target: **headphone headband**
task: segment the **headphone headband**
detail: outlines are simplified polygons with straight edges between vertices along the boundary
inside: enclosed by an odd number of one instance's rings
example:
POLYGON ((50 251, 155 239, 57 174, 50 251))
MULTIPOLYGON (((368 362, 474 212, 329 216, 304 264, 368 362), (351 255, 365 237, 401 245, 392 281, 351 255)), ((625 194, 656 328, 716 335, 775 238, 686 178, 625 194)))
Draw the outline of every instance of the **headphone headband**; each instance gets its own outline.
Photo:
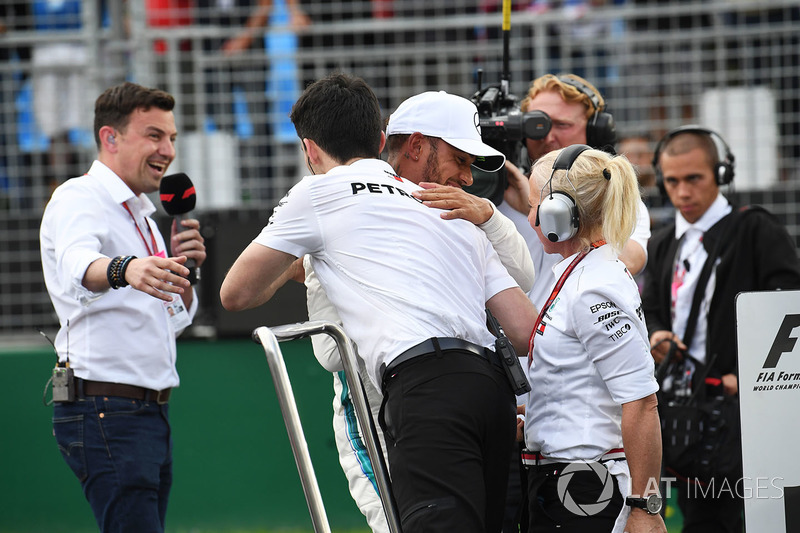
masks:
POLYGON ((554 76, 558 81, 564 84, 575 88, 588 98, 593 109, 592 113, 588 118, 586 128, 586 142, 594 148, 601 149, 613 154, 617 138, 615 121, 613 117, 610 113, 604 112, 606 107, 604 102, 601 103, 601 96, 598 90, 594 88, 572 75, 564 75, 554 76))
POLYGON ((585 151, 591 149, 590 146, 583 144, 575 144, 564 148, 559 154, 555 160, 552 167, 553 173, 557 170, 569 170, 579 155, 585 151))
POLYGON ((579 90, 582 94, 586 95, 589 99, 595 112, 596 113, 604 111, 606 105, 600 103, 600 95, 590 87, 584 83, 568 75, 562 75, 557 77, 558 80, 579 90))
POLYGON ((679 135, 686 133, 704 135, 710 137, 716 149, 718 162, 714 170, 716 181, 718 185, 726 185, 732 181, 734 174, 734 164, 735 158, 728 145, 722 136, 713 130, 695 124, 691 124, 675 128, 667 132, 659 141, 654 150, 652 165, 655 170, 658 182, 663 182, 663 176, 658 163, 662 152, 665 146, 674 138, 679 135))

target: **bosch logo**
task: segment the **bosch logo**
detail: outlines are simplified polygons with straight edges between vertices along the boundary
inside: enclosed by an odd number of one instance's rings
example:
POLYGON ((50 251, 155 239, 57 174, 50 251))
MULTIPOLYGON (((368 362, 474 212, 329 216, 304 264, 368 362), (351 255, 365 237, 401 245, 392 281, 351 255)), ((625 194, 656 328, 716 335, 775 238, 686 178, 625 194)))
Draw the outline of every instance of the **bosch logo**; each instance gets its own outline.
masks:
POLYGON ((617 316, 621 314, 621 312, 619 311, 611 311, 613 312, 606 313, 598 317, 595 323, 599 323, 609 319, 617 316))

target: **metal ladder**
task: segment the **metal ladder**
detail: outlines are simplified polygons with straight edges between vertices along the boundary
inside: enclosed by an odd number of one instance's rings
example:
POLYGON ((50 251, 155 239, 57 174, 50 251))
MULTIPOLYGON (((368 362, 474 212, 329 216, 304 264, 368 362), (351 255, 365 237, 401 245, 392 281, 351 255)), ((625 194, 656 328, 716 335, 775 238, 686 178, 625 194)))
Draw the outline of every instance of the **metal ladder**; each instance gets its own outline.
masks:
POLYGON ((299 416, 288 372, 278 342, 297 339, 321 333, 329 334, 336 342, 342 361, 346 378, 351 385, 350 390, 358 422, 364 433, 363 437, 369 457, 372 463, 377 485, 389 528, 392 533, 401 533, 400 522, 392 494, 390 481, 372 417, 362 388, 356 360, 350 341, 339 324, 327 321, 312 321, 273 327, 260 326, 253 331, 253 340, 263 346, 267 358, 280 407, 285 423, 311 517, 315 533, 330 533, 331 531, 299 416))

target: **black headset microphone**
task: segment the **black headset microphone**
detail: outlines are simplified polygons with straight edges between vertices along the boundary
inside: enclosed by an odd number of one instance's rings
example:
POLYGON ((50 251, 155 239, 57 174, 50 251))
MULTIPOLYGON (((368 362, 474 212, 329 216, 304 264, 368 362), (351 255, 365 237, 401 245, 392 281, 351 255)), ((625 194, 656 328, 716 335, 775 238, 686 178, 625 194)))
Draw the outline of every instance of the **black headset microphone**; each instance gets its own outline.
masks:
MULTIPOLYGON (((182 221, 188 218, 187 214, 195 208, 196 204, 196 190, 190 178, 184 173, 176 173, 162 177, 159 191, 161 203, 166 213, 175 218, 180 232, 182 221)), ((200 269, 196 265, 195 259, 187 258, 185 266, 191 270, 188 278, 194 285, 200 278, 200 269)))

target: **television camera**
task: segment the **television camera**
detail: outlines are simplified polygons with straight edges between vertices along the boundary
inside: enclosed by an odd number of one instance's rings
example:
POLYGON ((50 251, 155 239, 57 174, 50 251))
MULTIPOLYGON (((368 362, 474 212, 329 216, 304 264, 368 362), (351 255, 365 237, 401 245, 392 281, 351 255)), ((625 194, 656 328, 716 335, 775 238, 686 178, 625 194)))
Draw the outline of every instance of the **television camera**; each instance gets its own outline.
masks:
MULTIPOLYGON (((504 0, 502 32, 503 36, 503 57, 501 81, 499 85, 492 85, 482 88, 482 69, 478 69, 478 90, 470 99, 477 105, 482 141, 506 155, 506 159, 525 170, 528 166, 527 151, 523 159, 522 151, 525 139, 540 140, 546 137, 551 127, 551 118, 542 111, 521 112, 517 97, 509 93, 509 42, 511 1, 504 0)), ((501 204, 508 181, 505 167, 495 172, 485 172, 473 167, 473 184, 465 189, 474 195, 490 199, 495 205, 501 204)))
MULTIPOLYGON (((523 156, 524 141, 528 139, 537 140, 544 139, 551 129, 551 118, 542 111, 522 112, 516 97, 503 90, 503 84, 479 89, 471 98, 478 108, 479 119, 482 141, 504 154, 507 160, 524 169, 528 166, 527 155, 523 156)), ((496 205, 502 202, 507 183, 506 169, 502 168, 495 172, 486 172, 473 167, 473 184, 464 189, 473 194, 490 199, 496 205)))

